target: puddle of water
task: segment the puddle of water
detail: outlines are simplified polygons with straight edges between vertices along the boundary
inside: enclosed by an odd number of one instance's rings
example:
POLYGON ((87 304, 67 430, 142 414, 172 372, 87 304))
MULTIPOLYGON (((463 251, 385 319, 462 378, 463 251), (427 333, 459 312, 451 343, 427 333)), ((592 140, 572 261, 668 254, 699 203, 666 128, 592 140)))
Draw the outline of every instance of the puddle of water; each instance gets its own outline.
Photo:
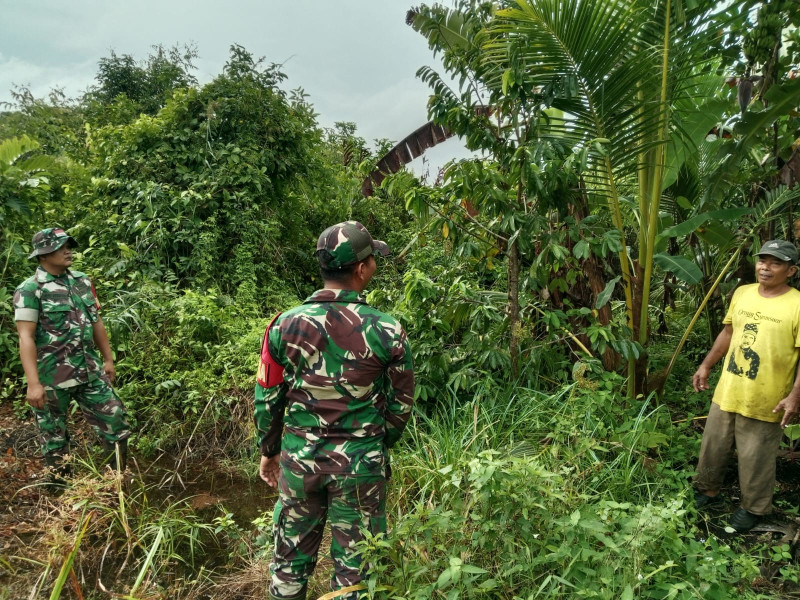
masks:
MULTIPOLYGON (((163 456, 149 464, 139 461, 142 479, 147 488, 148 498, 155 503, 186 500, 193 509, 205 518, 213 518, 224 511, 232 514, 237 524, 245 530, 251 529, 253 520, 265 514, 271 514, 277 499, 277 492, 258 478, 247 478, 221 465, 212 459, 207 459, 200 461, 184 461, 180 464, 172 457, 163 456)), ((253 470, 259 468, 254 462, 253 470)))

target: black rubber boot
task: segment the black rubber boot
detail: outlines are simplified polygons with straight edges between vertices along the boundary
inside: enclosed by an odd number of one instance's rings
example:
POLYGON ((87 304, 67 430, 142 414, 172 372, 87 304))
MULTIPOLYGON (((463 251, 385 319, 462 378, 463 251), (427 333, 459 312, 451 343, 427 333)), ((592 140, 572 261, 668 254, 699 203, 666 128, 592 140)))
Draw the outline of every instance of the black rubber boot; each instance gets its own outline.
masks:
POLYGON ((103 444, 105 455, 105 459, 104 464, 111 466, 112 469, 119 472, 123 472, 126 470, 127 458, 127 439, 115 443, 105 440, 104 439, 103 444), (116 448, 117 444, 119 447, 119 463, 118 465, 116 448))

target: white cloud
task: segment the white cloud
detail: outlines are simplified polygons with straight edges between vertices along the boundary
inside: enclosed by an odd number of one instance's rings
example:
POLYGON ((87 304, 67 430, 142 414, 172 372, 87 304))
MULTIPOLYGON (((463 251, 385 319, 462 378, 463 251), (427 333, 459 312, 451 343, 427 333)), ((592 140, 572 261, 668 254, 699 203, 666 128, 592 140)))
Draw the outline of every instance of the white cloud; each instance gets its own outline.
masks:
POLYGON ((153 46, 196 43, 199 54, 197 76, 202 84, 220 73, 229 55, 229 45, 240 44, 257 57, 264 56, 267 62, 284 63, 287 88, 305 88, 323 126, 331 126, 337 121, 356 122, 359 134, 369 142, 377 138, 400 139, 425 122, 428 87, 414 77, 420 65, 436 64, 423 37, 404 24, 405 12, 414 3, 391 0, 293 0, 289 2, 274 0, 139 0, 135 2, 110 2, 106 0, 38 0, 24 3, 1 0, 3 17, 0 21, 0 101, 9 101, 11 84, 27 85, 36 96, 44 96, 54 87, 63 88, 69 97, 77 95, 93 84, 98 61, 112 50, 144 60, 153 46))
POLYGON ((14 56, 10 57, 0 54, 0 102, 12 102, 10 90, 18 86, 29 88, 35 97, 45 97, 52 89, 62 89, 68 97, 76 97, 88 88, 93 82, 95 63, 90 61, 63 66, 55 66, 35 63, 14 56))

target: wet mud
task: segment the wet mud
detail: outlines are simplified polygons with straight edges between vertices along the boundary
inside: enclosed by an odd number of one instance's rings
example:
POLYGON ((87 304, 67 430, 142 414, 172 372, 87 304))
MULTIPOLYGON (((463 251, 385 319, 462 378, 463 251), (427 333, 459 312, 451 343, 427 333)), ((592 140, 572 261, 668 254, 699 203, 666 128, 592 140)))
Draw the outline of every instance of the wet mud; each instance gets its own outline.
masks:
MULTIPOLYGON (((207 598, 244 598, 265 588, 268 578, 267 559, 246 563, 256 552, 252 550, 259 532, 253 522, 257 518, 270 519, 277 494, 257 477, 258 463, 254 457, 251 473, 245 473, 207 453, 163 454, 151 460, 136 456, 135 449, 131 454, 125 487, 133 503, 144 500, 155 512, 179 504, 199 522, 214 525, 220 517, 231 523, 227 528, 251 548, 245 553, 238 553, 231 535, 224 532, 206 539, 192 568, 179 564, 156 586, 170 589, 170 582, 196 581, 198 571, 206 574, 207 581, 193 586, 190 593, 167 593, 166 597, 207 598)), ((92 478, 83 465, 76 465, 76 476, 85 480, 69 480, 70 488, 66 491, 54 490, 46 484, 48 475, 41 459, 35 423, 26 415, 15 415, 10 403, 1 403, 0 408, 0 600, 15 598, 47 598, 65 555, 64 546, 58 547, 59 540, 67 546, 75 539, 80 513, 66 517, 65 498, 84 493, 95 502, 114 504, 117 498, 112 475, 92 478), (87 477, 98 481, 97 486, 83 489, 87 477), (40 585, 37 581, 49 569, 48 581, 40 585), (36 586, 42 588, 35 595, 31 595, 36 586)), ((110 597, 98 589, 100 580, 115 591, 128 589, 138 570, 120 575, 130 557, 123 552, 124 537, 104 552, 101 561, 89 559, 90 551, 83 548, 98 542, 96 533, 85 539, 76 563, 76 581, 65 587, 62 598, 89 598, 110 597)), ((73 418, 70 427, 75 454, 82 459, 94 452, 94 435, 79 418, 73 418)))

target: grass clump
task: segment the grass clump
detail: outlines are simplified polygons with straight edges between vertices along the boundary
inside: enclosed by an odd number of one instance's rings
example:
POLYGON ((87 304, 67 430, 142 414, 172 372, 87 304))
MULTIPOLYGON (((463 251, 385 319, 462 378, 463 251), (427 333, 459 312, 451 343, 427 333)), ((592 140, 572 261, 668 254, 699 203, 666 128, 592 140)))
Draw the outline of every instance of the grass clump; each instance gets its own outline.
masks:
POLYGON ((451 396, 427 416, 415 415, 405 446, 395 455, 393 489, 390 495, 395 524, 388 535, 370 539, 362 549, 374 565, 369 576, 370 595, 377 598, 595 598, 600 599, 757 597, 745 588, 759 572, 757 559, 712 536, 704 537, 696 526, 688 479, 693 469, 686 461, 692 447, 683 430, 672 425, 667 409, 642 400, 627 401, 618 394, 620 380, 614 374, 583 374, 576 382, 549 396, 529 389, 500 389, 487 382, 467 405, 451 396))

